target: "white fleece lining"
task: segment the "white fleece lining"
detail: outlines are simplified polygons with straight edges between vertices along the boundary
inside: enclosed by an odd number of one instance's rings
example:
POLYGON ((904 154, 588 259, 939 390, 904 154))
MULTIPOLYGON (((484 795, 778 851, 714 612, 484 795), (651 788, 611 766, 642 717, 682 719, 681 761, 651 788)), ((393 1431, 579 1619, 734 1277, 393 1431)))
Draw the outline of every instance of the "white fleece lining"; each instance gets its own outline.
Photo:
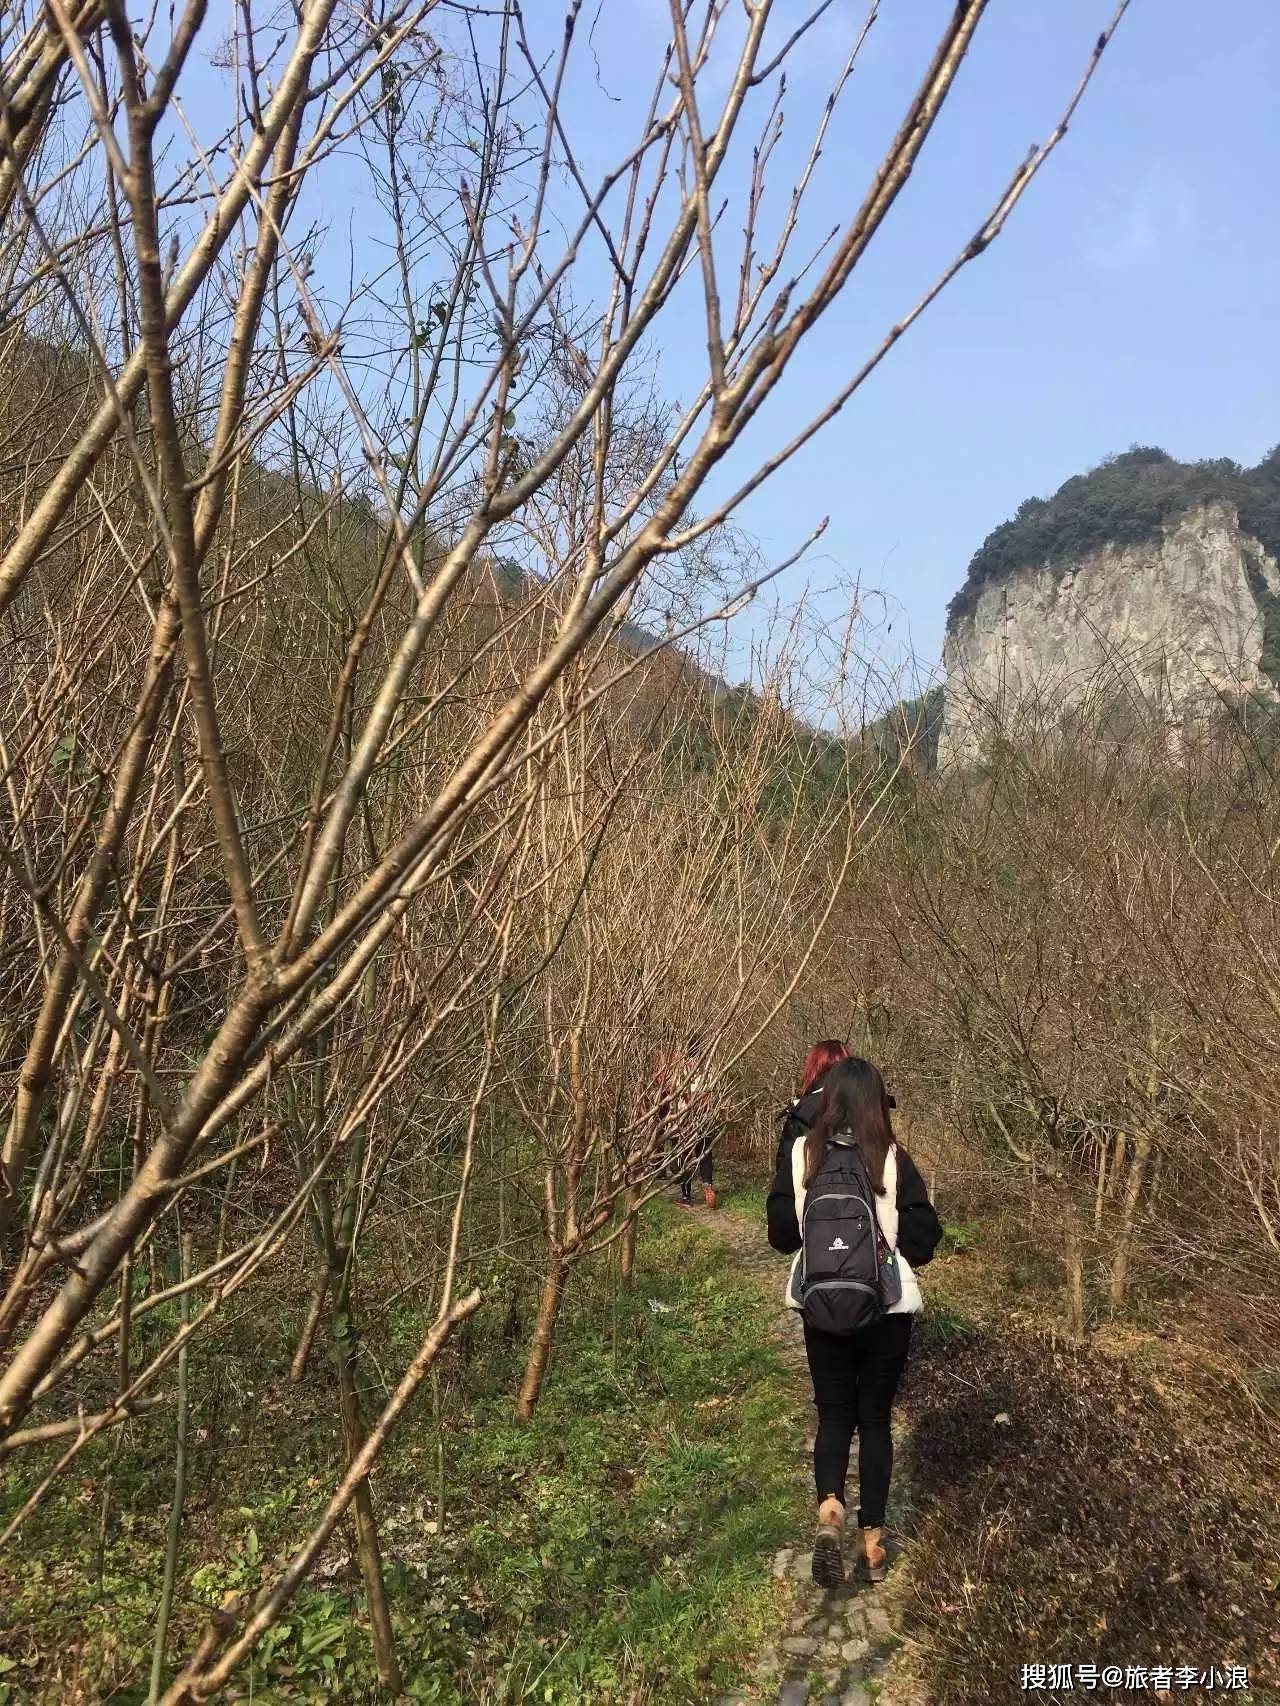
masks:
MULTIPOLYGON (((896 1249, 898 1228, 896 1144, 890 1148, 885 1164, 883 1192, 875 1196, 875 1209, 881 1232, 890 1248, 896 1249)), ((896 1257, 902 1281, 902 1297, 886 1313, 922 1314, 925 1309, 918 1279, 900 1251, 896 1257)), ((806 1193, 803 1181, 805 1153, 805 1138, 797 1137, 792 1146, 791 1161, 797 1220, 802 1229, 806 1193)), ((802 1251, 796 1251, 787 1283, 785 1300, 789 1308, 799 1309, 800 1305, 793 1295, 795 1279, 802 1251)))

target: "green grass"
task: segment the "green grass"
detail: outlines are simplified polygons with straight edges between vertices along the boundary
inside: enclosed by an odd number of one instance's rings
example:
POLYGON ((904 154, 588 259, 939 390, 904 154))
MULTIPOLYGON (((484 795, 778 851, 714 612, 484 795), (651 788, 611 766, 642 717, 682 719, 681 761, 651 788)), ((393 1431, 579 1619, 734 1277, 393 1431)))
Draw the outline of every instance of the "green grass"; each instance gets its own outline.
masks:
POLYGON ((765 1221, 767 1188, 765 1185, 743 1187, 735 1184, 728 1196, 728 1204, 734 1213, 745 1221, 754 1221, 760 1226, 762 1238, 765 1221))
MULTIPOLYGON (((437 1432, 421 1400, 374 1479, 408 1698, 444 1706, 534 1701, 544 1705, 700 1702, 728 1689, 781 1613, 768 1563, 799 1522, 798 1493, 777 1436, 797 1424, 799 1396, 772 1348, 761 1295, 703 1229, 659 1202, 645 1214, 635 1289, 619 1293, 605 1263, 579 1273, 566 1305, 543 1400, 530 1425, 513 1421, 512 1399, 522 1346, 505 1347, 491 1322, 445 1415, 445 1531, 434 1536, 437 1432)), ((93 1565, 98 1499, 110 1456, 106 1449, 28 1525, 24 1557, 0 1583, 0 1706, 26 1699, 141 1701, 144 1689, 169 1472, 164 1434, 159 1428, 120 1451, 100 1588, 93 1565)), ((333 1476, 333 1425, 282 1412, 258 1421, 261 1450, 194 1499, 173 1653, 184 1651, 223 1592, 250 1589, 273 1572, 279 1551, 319 1508, 333 1476)), ((358 1581, 349 1569, 303 1592, 243 1677, 242 1699, 379 1701, 358 1581)), ((13 1476, 0 1484, 0 1514, 18 1498, 13 1476)))
POLYGON ((943 1227, 943 1234, 938 1253, 942 1255, 953 1254, 963 1254, 978 1247, 982 1241, 982 1231, 978 1222, 973 1221, 954 1223, 946 1223, 943 1227))

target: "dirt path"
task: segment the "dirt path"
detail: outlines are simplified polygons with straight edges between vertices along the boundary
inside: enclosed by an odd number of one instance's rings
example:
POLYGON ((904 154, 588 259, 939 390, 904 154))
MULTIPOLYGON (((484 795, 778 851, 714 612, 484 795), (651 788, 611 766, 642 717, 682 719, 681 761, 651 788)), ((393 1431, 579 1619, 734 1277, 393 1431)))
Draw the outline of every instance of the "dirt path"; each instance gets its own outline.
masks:
MULTIPOLYGON (((891 1496, 886 1543, 892 1565, 886 1582, 876 1585, 852 1581, 837 1593, 822 1591, 810 1579, 811 1537, 807 1528, 773 1560, 774 1576, 791 1584, 793 1594, 789 1618, 754 1665, 752 1685, 746 1690, 722 1697, 716 1706, 746 1706, 747 1702, 774 1701, 783 1706, 928 1706, 927 1697, 909 1680, 910 1651, 900 1632, 901 1608, 909 1570, 902 1530, 909 1528, 908 1496, 899 1470, 891 1496)), ((759 1221, 736 1212, 731 1205, 713 1213, 698 1206, 690 1211, 705 1228, 731 1246, 741 1268, 757 1281, 775 1312, 772 1327, 784 1359, 806 1395, 810 1387, 799 1317, 781 1303, 786 1261, 769 1248, 759 1221)), ((795 1475, 810 1503, 812 1435, 794 1439, 795 1475)), ((850 1472, 856 1482, 856 1456, 850 1472)))

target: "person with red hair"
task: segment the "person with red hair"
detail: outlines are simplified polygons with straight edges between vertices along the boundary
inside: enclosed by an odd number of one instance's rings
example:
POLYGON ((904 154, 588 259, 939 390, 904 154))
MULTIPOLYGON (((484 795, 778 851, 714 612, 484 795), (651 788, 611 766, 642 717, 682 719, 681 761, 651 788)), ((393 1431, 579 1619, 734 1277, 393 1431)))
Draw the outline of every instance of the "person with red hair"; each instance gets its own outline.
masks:
MULTIPOLYGON (((783 1163, 790 1155, 794 1142, 805 1138, 816 1122, 825 1078, 835 1065, 850 1057, 845 1044, 836 1038, 817 1041, 808 1051, 801 1074, 799 1095, 776 1116, 782 1123, 775 1170, 779 1179, 783 1176, 783 1163)), ((773 1228, 778 1207, 770 1196, 768 1212, 769 1227, 773 1228)))
MULTIPOLYGON (((809 1051, 804 1064, 801 1082, 801 1099, 812 1095, 820 1089, 822 1080, 833 1065, 848 1058, 848 1051, 841 1041, 833 1039, 816 1042, 809 1051)), ((813 1122, 805 1121, 806 1126, 813 1122)))

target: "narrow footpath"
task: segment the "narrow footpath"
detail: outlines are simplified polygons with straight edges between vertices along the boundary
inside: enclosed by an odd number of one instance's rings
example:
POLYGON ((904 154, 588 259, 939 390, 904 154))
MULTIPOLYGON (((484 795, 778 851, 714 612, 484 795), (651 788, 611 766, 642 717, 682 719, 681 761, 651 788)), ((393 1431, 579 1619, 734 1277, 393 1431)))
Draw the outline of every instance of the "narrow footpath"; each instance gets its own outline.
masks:
MULTIPOLYGON (((789 1615, 769 1648, 749 1667, 750 1683, 741 1691, 720 1697, 715 1706, 741 1706, 764 1701, 797 1706, 929 1706, 928 1696, 910 1678, 910 1651, 899 1627, 909 1564, 903 1530, 909 1530, 909 1492, 898 1469, 891 1495, 885 1543, 891 1562, 887 1580, 877 1585, 851 1579, 837 1593, 820 1590, 811 1580, 811 1535, 807 1528, 773 1560, 773 1575, 791 1587, 789 1615)), ((772 1329, 784 1361, 794 1372, 800 1393, 807 1397, 811 1391, 799 1317, 781 1302, 787 1262, 767 1245, 762 1222, 734 1209, 732 1203, 712 1213, 699 1206, 688 1212, 733 1250, 741 1268, 759 1283, 763 1298, 773 1312, 772 1329)), ((804 1487, 807 1508, 812 1509, 811 1467, 812 1435, 797 1434, 794 1444, 796 1481, 804 1487)), ((850 1483, 856 1485, 856 1443, 850 1483)), ((895 1433, 901 1438, 902 1421, 895 1415, 895 1433)))

